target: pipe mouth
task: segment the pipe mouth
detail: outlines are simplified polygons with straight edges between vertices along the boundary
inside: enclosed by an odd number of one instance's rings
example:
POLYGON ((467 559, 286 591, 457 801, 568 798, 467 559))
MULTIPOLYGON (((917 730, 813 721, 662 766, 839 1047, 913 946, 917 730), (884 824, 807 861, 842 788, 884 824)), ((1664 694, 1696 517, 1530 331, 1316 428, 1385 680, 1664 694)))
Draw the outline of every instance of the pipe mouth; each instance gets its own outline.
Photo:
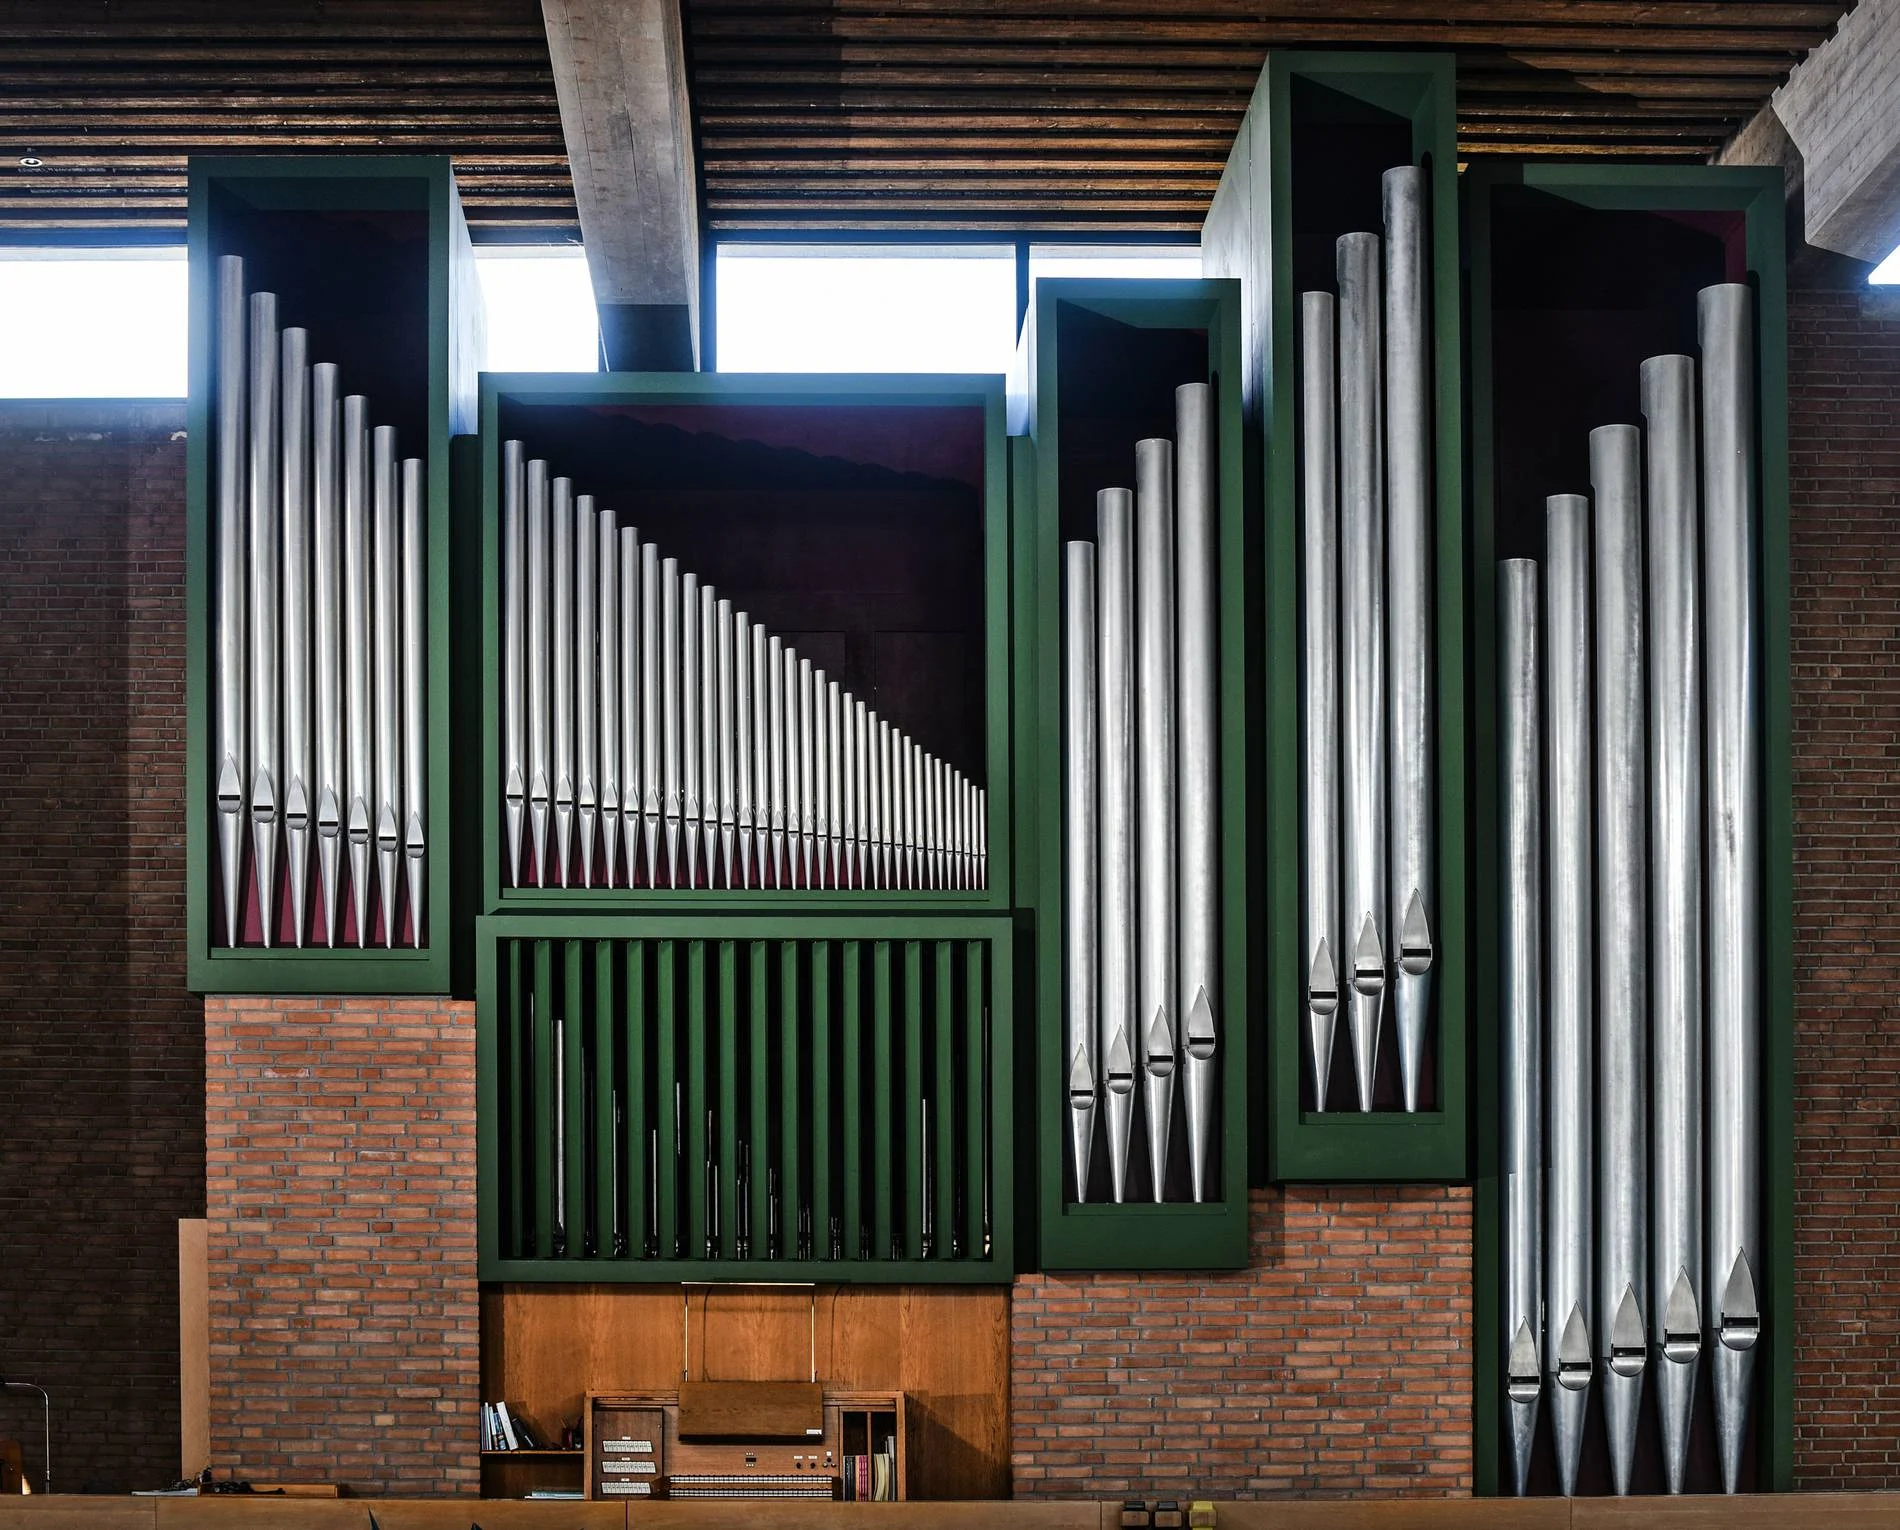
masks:
POLYGON ((1662 1339, 1661 1349, 1665 1358, 1679 1364, 1693 1363, 1699 1356, 1701 1348, 1701 1335, 1667 1334, 1662 1339))
POLYGON ((1741 1318, 1726 1318, 1717 1333, 1724 1347, 1738 1352, 1751 1349, 1760 1337, 1761 1326, 1759 1319, 1741 1318))
POLYGON ((1193 1060, 1201 1062, 1211 1061, 1215 1055, 1216 1043, 1212 1037, 1191 1037, 1186 1044, 1187 1055, 1193 1060))
POLYGON ((1339 996, 1337 989, 1309 989, 1308 1008, 1315 1015, 1322 1018, 1331 1018, 1337 1011, 1339 996))
POLYGON ((1587 1390, 1591 1382, 1594 1368, 1589 1360, 1576 1361, 1560 1360, 1554 1377, 1560 1385, 1569 1390, 1576 1391, 1587 1390))
POLYGON ((1069 1093, 1069 1104, 1072 1111, 1081 1112, 1094 1109, 1095 1097, 1092 1091, 1074 1090, 1069 1093))
POLYGON ((1645 1349, 1613 1349, 1608 1358, 1609 1369, 1616 1375, 1627 1378, 1639 1377, 1646 1367, 1647 1353, 1645 1349))
POLYGON ((1511 1402, 1520 1405, 1536 1403, 1541 1391, 1541 1378, 1534 1375, 1514 1375, 1507 1378, 1507 1396, 1511 1402))

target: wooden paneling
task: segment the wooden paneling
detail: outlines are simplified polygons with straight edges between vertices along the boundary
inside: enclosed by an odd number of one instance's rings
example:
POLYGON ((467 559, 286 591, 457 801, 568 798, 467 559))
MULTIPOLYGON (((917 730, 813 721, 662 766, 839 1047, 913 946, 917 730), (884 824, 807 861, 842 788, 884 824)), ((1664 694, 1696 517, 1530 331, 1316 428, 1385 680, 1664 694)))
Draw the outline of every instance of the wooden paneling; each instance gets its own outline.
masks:
POLYGON ((207 1268, 207 1221, 202 1218, 180 1218, 178 1228, 181 1479, 193 1479, 211 1460, 209 1413, 210 1372, 208 1339, 209 1325, 209 1298, 207 1268))
MULTIPOLYGON (((483 1396, 519 1405, 532 1424, 551 1433, 579 1416, 585 1391, 673 1390, 681 1383, 683 1354, 692 1380, 808 1380, 812 1369, 814 1298, 808 1289, 586 1286, 504 1286, 487 1289, 482 1298, 483 1396)), ((816 1291, 816 1378, 831 1390, 900 1390, 906 1393, 912 1493, 920 1499, 1000 1498, 1009 1492, 1008 1363, 1008 1291, 999 1287, 823 1287, 816 1291)))

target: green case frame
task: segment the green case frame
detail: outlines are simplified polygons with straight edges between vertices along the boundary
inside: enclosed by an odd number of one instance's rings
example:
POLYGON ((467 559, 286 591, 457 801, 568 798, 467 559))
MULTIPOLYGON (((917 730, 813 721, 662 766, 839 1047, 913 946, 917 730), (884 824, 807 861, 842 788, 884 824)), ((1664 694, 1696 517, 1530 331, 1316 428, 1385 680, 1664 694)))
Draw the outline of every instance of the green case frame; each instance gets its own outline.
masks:
MULTIPOLYGON (((1249 1249, 1249 947, 1247 826, 1250 795, 1246 683, 1245 453, 1240 400, 1240 284, 1232 281, 1065 279, 1038 282, 1025 334, 1032 448, 1017 452, 1017 695, 1024 727, 1020 740, 1024 816, 1035 820, 1023 837, 1022 887, 1035 889, 1035 1046, 1033 1109, 1038 1131, 1038 1248, 1043 1269, 1176 1269, 1245 1267, 1249 1249), (1218 453, 1221 833, 1220 1165, 1219 1196, 1205 1203, 1071 1203, 1067 1192, 1063 966, 1061 659, 1062 562, 1059 484, 1062 358, 1057 337, 1067 306, 1137 329, 1206 331, 1206 379, 1216 381, 1218 453)), ((1134 464, 1131 441, 1126 482, 1132 483, 1134 464)))
MULTIPOLYGON (((447 157, 328 156, 292 158, 193 158, 189 170, 190 315, 186 527, 187 629, 187 984, 194 992, 253 994, 447 993, 450 987, 453 843, 449 778, 451 435, 473 429, 481 312, 466 224, 447 157), (215 690, 210 642, 212 499, 212 357, 216 256, 246 251, 227 247, 221 209, 229 206, 253 215, 311 219, 312 227, 359 213, 408 212, 426 214, 426 355, 427 399, 414 414, 426 420, 428 568, 429 861, 425 944, 422 949, 224 948, 211 943, 216 844, 208 774, 215 690)), ((324 334, 314 333, 312 359, 327 359, 324 334)), ((286 294, 285 320, 296 322, 295 294, 286 294)))
POLYGON ((1457 1181, 1466 1173, 1466 793, 1461 344, 1453 59, 1449 55, 1289 53, 1270 54, 1203 228, 1204 265, 1210 274, 1245 277, 1247 417, 1263 451, 1265 572, 1264 744, 1266 759, 1264 838, 1268 1047, 1265 1175, 1275 1181, 1457 1181), (1297 438, 1299 300, 1295 270, 1295 180, 1303 171, 1295 131, 1335 121, 1348 126, 1408 130, 1413 163, 1429 155, 1435 392, 1438 883, 1434 1108, 1416 1113, 1303 1110, 1304 975, 1300 954, 1301 870, 1297 438))
MULTIPOLYGON (((618 1284, 781 1281, 853 1284, 1002 1284, 1015 1274, 1015 1206, 1011 1168, 1015 1161, 1013 928, 1007 915, 813 917, 745 915, 551 916, 511 914, 477 920, 478 1262, 482 1281, 618 1284), (983 948, 987 996, 989 1135, 970 1134, 959 1140, 941 1115, 932 1133, 940 1149, 978 1166, 987 1154, 991 1237, 988 1257, 922 1259, 915 1224, 894 1230, 888 1219, 890 1183, 881 1180, 874 1247, 887 1248, 893 1230, 907 1238, 905 1259, 586 1257, 509 1258, 502 1255, 503 1167, 500 1034, 501 980, 497 959, 504 940, 671 940, 715 945, 722 941, 859 943, 960 942, 983 948)), ((886 1136, 900 1130, 913 1141, 920 1127, 921 1055, 906 1046, 906 1119, 894 1121, 889 1094, 873 1101, 868 1131, 886 1136)), ((659 1043, 692 1103, 695 1122, 704 1091, 723 1086, 708 1070, 703 1052, 659 1043)), ((921 967, 889 959, 876 983, 905 987, 914 1000, 924 980, 921 967)), ((837 1194, 847 1219, 864 1194, 862 1173, 845 1165, 837 1178, 837 1194)), ((703 1197, 678 1207, 664 1191, 660 1203, 663 1226, 675 1215, 691 1221, 691 1236, 702 1232, 703 1197)), ((800 1096, 786 1083, 785 1109, 830 1109, 828 1091, 815 1088, 800 1096)), ((734 1112, 727 1111, 721 1135, 725 1179, 733 1175, 734 1112)), ((909 1201, 920 1206, 923 1189, 918 1155, 905 1155, 909 1201)), ((753 1186, 755 1241, 764 1243, 764 1175, 753 1186)), ((582 1115, 573 1108, 565 1127, 574 1161, 580 1159, 582 1115)), ((969 1066, 939 1034, 936 1066, 969 1066)), ((551 1202, 550 1170, 538 1165, 540 1216, 551 1202)), ((939 1228, 952 1203, 946 1175, 938 1180, 939 1228)), ((835 996, 847 1028, 861 1012, 847 994, 835 996)), ((852 1109, 841 1092, 835 1105, 848 1132, 852 1109)), ((764 1127, 763 1098, 754 1096, 754 1120, 764 1127)), ((889 1053, 866 1065, 882 1076, 889 1053)), ((578 1062, 580 1043, 578 1035, 569 1040, 569 1056, 578 1062)), ((693 1162, 693 1126, 686 1127, 687 1158, 693 1162)), ((570 1190, 570 1208, 582 1206, 580 1192, 570 1190)), ((551 1084, 539 1078, 535 1087, 545 1095, 551 1084)))
POLYGON ((482 908, 489 913, 614 911, 791 914, 943 913, 1004 912, 1011 906, 1010 855, 1009 514, 1004 392, 1001 377, 613 373, 596 375, 484 374, 481 381, 482 492, 481 683, 483 695, 481 744, 482 908), (983 536, 985 729, 989 886, 977 891, 858 890, 795 892, 645 889, 513 888, 503 886, 501 802, 500 494, 501 410, 506 403, 584 408, 600 405, 728 405, 758 408, 825 405, 854 408, 974 407, 984 410, 983 536))
POLYGON ((1473 771, 1474 967, 1475 1011, 1484 1018, 1476 1048, 1474 1415, 1478 1492, 1502 1492, 1501 1408, 1499 1116, 1487 1103, 1498 1099, 1497 821, 1482 805, 1497 802, 1495 660, 1497 490, 1494 421, 1492 223, 1500 200, 1533 195, 1599 211, 1737 215, 1743 220, 1746 268, 1757 290, 1761 452, 1762 695, 1764 743, 1764 1006, 1762 1131, 1767 1330, 1756 1393, 1757 1460, 1762 1490, 1792 1490, 1794 1425, 1793 954, 1786 292, 1783 182, 1777 167, 1481 165, 1468 172, 1464 190, 1470 260, 1472 734, 1477 752, 1473 771))

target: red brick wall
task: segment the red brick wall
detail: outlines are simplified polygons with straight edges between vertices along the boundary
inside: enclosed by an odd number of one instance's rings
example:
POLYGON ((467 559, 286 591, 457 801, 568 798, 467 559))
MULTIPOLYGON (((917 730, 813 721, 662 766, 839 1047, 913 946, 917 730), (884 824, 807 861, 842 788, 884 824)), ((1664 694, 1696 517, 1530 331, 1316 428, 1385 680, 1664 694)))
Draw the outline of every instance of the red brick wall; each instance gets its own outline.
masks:
POLYGON ((1012 1307, 1012 1424, 1016 1496, 1253 1496, 1470 1492, 1472 1484, 1472 1202, 1466 1187, 1295 1187, 1253 1193, 1251 1268, 1233 1274, 1034 1276, 1016 1282, 1012 1307))
MULTIPOLYGON (((0 1373, 46 1386, 53 1400, 53 1483, 62 1490, 162 1486, 179 1472, 176 1219, 201 1214, 203 1092, 198 1005, 183 988, 183 406, 0 401, 0 1017, 0 1373)), ((0 1438, 25 1440, 30 1475, 40 1476, 41 1409, 36 1395, 0 1393, 0 1438)))
POLYGON ((1803 1487, 1900 1488, 1900 1031, 1893 1022, 1900 989, 1900 300, 1864 289, 1795 294, 1791 314, 1791 389, 1793 762, 1795 799, 1796 1481, 1803 1487))
POLYGON ((479 1320, 475 1238, 474 1013, 472 1004, 436 999, 221 999, 205 1004, 206 1174, 211 1332, 211 1435, 215 1467, 249 1477, 344 1482, 360 1492, 408 1495, 469 1494, 478 1489, 479 1320))

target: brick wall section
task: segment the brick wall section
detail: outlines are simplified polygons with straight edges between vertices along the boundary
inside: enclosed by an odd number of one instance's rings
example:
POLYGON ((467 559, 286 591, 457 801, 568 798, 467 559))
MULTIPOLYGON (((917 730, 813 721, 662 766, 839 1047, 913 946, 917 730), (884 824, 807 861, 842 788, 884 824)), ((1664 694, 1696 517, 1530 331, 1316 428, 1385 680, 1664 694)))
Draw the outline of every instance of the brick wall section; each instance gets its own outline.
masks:
POLYGON ((1012 1307, 1012 1446, 1015 1495, 1247 1498, 1278 1495, 1465 1494, 1472 1490, 1472 1217, 1468 1188, 1348 1186, 1253 1192, 1251 1268, 1230 1274, 1038 1276, 1017 1280, 1012 1307))
POLYGON ((206 1161, 211 1347, 211 1438, 216 1468, 260 1479, 341 1481, 360 1492, 412 1496, 472 1494, 478 1489, 479 1330, 476 1243, 474 1010, 472 1004, 436 999, 207 999, 205 1003, 206 1161))
POLYGON ((1900 981, 1900 301, 1865 289, 1795 294, 1791 314, 1791 387, 1793 764, 1795 805, 1796 1481, 1802 1487, 1900 1488, 1900 1306, 1894 1287, 1900 1264, 1900 1034, 1893 1022, 1900 981))
MULTIPOLYGON (((161 1486, 178 1474, 177 1218, 202 1214, 203 1095, 198 1003, 184 990, 183 671, 183 405, 0 402, 0 1016, 0 1373, 46 1386, 53 1400, 54 1484, 64 1490, 161 1486)), ((32 1394, 0 1394, 0 1438, 26 1440, 29 1474, 40 1475, 41 1402, 32 1394)))

